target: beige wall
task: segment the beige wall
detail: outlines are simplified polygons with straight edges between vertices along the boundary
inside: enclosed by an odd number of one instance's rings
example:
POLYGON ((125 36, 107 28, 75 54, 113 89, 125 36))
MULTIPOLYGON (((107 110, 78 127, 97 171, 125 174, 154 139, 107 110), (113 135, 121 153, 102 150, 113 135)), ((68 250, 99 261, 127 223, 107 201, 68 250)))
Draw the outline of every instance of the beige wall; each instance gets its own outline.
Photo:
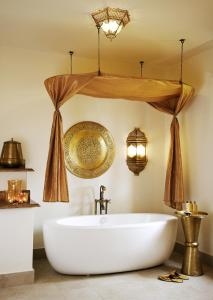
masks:
MULTIPOLYGON (((184 60, 184 81, 195 87, 195 96, 189 105, 184 109, 179 118, 181 127, 183 166, 184 170, 185 196, 186 201, 197 201, 199 210, 208 212, 209 216, 202 221, 199 239, 200 245, 200 250, 208 254, 213 255, 213 179, 212 171, 213 167, 213 157, 212 153, 213 145, 213 62, 213 48, 211 42, 207 48, 207 45, 187 54, 184 60)), ((168 75, 172 78, 178 78, 178 67, 174 66, 168 71, 168 75)), ((178 239, 182 244, 184 240, 181 226, 179 227, 178 239)))
MULTIPOLYGON (((64 120, 64 131, 77 122, 88 120, 99 122, 109 130, 114 138, 116 149, 116 155, 112 167, 103 175, 94 179, 81 179, 68 173, 70 196, 71 200, 69 204, 57 203, 42 203, 43 184, 53 112, 53 106, 44 87, 43 82, 46 78, 58 74, 68 73, 69 67, 69 56, 21 49, 0 48, 0 99, 1 103, 0 118, 0 142, 1 148, 4 141, 8 140, 12 137, 21 142, 26 165, 35 169, 34 173, 28 173, 28 185, 33 199, 41 204, 40 208, 35 210, 35 223, 34 244, 35 248, 43 247, 42 232, 42 224, 46 219, 51 218, 76 214, 85 214, 92 213, 94 198, 99 196, 99 185, 104 184, 107 188, 106 196, 112 199, 110 206, 110 212, 159 212, 163 210, 163 196, 165 172, 165 132, 169 131, 165 124, 165 116, 146 104, 121 100, 101 100, 79 95, 75 96, 72 100, 66 103, 61 110, 64 120), (140 127, 146 134, 149 142, 148 147, 149 162, 146 168, 139 177, 134 176, 128 169, 125 162, 125 143, 127 135, 136 126, 140 127)), ((134 69, 131 64, 105 62, 102 69, 106 72, 116 73, 129 75, 138 73, 138 65, 134 69)), ((73 72, 88 72, 96 70, 96 61, 73 57, 73 72)))
MULTIPOLYGON (((98 197, 98 191, 100 184, 104 184, 108 187, 107 196, 113 200, 110 206, 110 212, 149 211, 165 211, 173 214, 172 209, 168 209, 162 204, 165 173, 165 162, 169 140, 168 128, 171 118, 154 110, 144 103, 136 103, 120 100, 101 100, 77 95, 63 106, 64 131, 77 122, 88 120, 99 122, 110 130, 114 138, 116 146, 116 156, 112 167, 104 174, 96 179, 84 180, 68 174, 71 202, 67 204, 56 203, 52 204, 42 202, 42 193, 44 176, 52 118, 53 108, 52 104, 43 85, 44 79, 55 74, 61 74, 69 72, 69 57, 64 55, 19 49, 5 48, 0 48, 0 100, 1 104, 0 117, 0 144, 13 137, 22 143, 23 152, 28 166, 34 168, 36 172, 28 174, 28 185, 32 193, 32 198, 41 204, 41 208, 35 210, 35 224, 34 247, 38 248, 43 246, 42 235, 42 222, 49 218, 75 214, 92 213, 94 197, 98 197), (145 132, 149 141, 148 150, 149 162, 144 172, 138 177, 133 176, 128 170, 125 161, 125 141, 129 131, 139 125, 145 132)), ((209 212, 208 218, 202 221, 200 237, 200 250, 213 256, 213 238, 211 233, 213 229, 212 201, 213 197, 212 182, 212 166, 213 162, 212 153, 213 142, 212 138, 213 110, 212 102, 213 90, 213 51, 210 47, 193 53, 184 60, 184 81, 192 84, 196 89, 196 95, 191 103, 180 116, 183 163, 185 182, 185 192, 186 200, 197 200, 200 209, 209 212)), ((103 71, 108 72, 134 75, 138 73, 138 65, 133 68, 131 64, 114 63, 104 62, 103 71)), ((166 71, 165 67, 154 70, 146 66, 144 75, 159 77, 177 79, 179 67, 175 65, 166 71)), ((73 61, 74 72, 89 72, 96 70, 96 61, 80 58, 74 56, 73 61)), ((183 243, 183 233, 180 225, 178 240, 183 243)))

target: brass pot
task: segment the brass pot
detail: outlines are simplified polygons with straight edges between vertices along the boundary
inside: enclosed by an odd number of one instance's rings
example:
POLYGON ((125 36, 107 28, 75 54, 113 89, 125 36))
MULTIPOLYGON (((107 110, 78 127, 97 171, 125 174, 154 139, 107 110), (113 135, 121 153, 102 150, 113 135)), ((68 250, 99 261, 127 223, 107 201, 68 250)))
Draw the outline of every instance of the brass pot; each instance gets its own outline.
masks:
POLYGON ((9 167, 12 168, 24 166, 25 162, 22 155, 21 143, 17 142, 12 139, 9 141, 4 142, 4 144, 2 150, 0 162, 1 166, 5 167, 9 167))

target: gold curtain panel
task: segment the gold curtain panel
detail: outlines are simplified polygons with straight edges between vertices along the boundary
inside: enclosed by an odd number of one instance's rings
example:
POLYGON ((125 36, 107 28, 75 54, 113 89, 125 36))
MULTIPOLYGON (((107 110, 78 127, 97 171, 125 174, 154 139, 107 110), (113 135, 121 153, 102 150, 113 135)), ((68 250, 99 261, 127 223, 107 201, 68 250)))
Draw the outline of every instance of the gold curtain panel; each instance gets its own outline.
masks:
POLYGON ((110 133, 106 128, 99 124, 95 122, 88 121, 84 121, 76 124, 67 130, 64 137, 64 141, 65 161, 67 169, 73 174, 79 177, 84 178, 93 178, 97 177, 101 175, 108 170, 112 163, 114 158, 114 144, 113 139, 110 133))
POLYGON ((173 117, 171 124, 171 142, 166 176, 164 200, 167 205, 180 210, 184 201, 184 193, 182 164, 179 131, 179 125, 177 115, 192 97, 194 90, 190 85, 180 83, 176 81, 148 79, 133 77, 128 77, 103 74, 99 76, 95 73, 86 73, 88 74, 66 75, 61 75, 52 77, 45 80, 45 85, 55 108, 51 133, 49 151, 45 177, 44 192, 44 201, 50 202, 57 201, 69 202, 67 180, 64 157, 62 118, 59 109, 66 101, 76 94, 81 94, 101 98, 123 99, 146 102, 157 110, 171 114, 173 117))

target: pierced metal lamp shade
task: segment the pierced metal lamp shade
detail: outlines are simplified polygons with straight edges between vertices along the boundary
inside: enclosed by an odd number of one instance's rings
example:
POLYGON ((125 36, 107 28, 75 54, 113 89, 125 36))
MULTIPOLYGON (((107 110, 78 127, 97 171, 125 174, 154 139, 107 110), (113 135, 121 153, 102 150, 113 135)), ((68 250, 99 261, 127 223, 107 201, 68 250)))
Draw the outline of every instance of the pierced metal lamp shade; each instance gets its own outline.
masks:
POLYGON ((130 18, 129 14, 127 10, 123 10, 118 8, 113 8, 107 7, 105 8, 97 11, 91 14, 97 26, 101 27, 107 37, 108 38, 112 40, 112 39, 116 37, 116 36, 126 24, 128 24, 130 20, 130 18))

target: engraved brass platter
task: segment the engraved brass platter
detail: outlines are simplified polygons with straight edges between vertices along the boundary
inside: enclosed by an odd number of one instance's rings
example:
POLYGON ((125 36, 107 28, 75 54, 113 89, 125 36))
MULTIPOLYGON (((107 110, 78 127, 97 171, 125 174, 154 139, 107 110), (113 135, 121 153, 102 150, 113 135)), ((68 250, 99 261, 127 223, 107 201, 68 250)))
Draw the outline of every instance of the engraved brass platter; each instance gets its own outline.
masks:
POLYGON ((76 124, 67 130, 64 136, 64 141, 65 161, 67 169, 73 174, 79 177, 84 178, 94 178, 99 176, 106 172, 112 164, 114 157, 115 152, 113 139, 109 131, 104 127, 98 123, 90 121, 84 121, 76 124))

